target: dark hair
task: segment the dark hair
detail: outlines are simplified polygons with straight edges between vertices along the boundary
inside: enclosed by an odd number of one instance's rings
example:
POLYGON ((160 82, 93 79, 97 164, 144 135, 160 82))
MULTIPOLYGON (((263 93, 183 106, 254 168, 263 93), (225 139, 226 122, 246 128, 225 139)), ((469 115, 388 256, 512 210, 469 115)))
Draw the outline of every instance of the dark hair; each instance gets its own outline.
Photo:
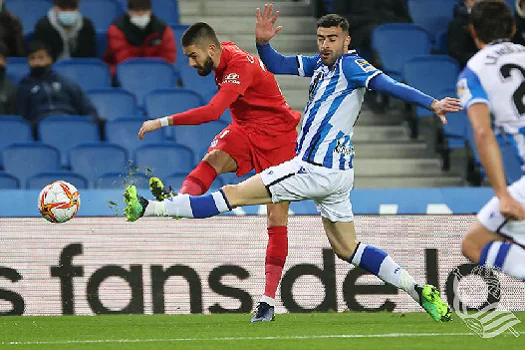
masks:
POLYGON ((60 8, 67 9, 77 9, 79 6, 79 0, 54 0, 54 5, 60 8))
POLYGON ((128 0, 128 9, 131 10, 151 10, 151 0, 128 0))
POLYGON ((348 32, 349 30, 349 23, 347 19, 339 15, 335 14, 329 14, 320 18, 317 22, 317 27, 327 28, 334 27, 340 27, 344 32, 348 32))
POLYGON ((502 0, 481 0, 475 4, 470 15, 470 19, 480 41, 487 44, 495 40, 502 39, 510 39, 514 28, 514 21, 513 16, 506 2, 502 0))
POLYGON ((33 40, 29 45, 27 54, 28 56, 38 51, 39 51, 43 50, 47 52, 49 56, 53 57, 50 46, 44 42, 37 40, 33 40))
POLYGON ((2 57, 7 58, 9 55, 9 50, 7 46, 2 42, 0 42, 0 57, 2 57))
POLYGON ((211 26, 206 23, 202 22, 197 22, 189 27, 183 34, 181 40, 183 48, 185 47, 199 43, 202 40, 207 40, 212 42, 218 45, 220 44, 218 39, 214 30, 211 26))

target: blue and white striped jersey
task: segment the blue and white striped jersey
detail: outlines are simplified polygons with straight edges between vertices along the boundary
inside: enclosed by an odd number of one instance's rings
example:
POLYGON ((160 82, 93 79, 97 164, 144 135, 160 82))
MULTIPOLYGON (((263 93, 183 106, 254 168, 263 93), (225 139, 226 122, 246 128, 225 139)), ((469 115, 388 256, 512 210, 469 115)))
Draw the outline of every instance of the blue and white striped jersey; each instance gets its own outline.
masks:
POLYGON ((345 170, 353 167, 354 150, 351 140, 355 124, 359 115, 364 98, 365 90, 370 80, 382 72, 360 57, 355 51, 351 51, 339 58, 331 68, 323 64, 319 54, 314 56, 297 56, 299 64, 299 75, 312 78, 309 91, 309 100, 305 109, 301 133, 298 138, 296 151, 298 156, 305 161, 330 168, 345 170))

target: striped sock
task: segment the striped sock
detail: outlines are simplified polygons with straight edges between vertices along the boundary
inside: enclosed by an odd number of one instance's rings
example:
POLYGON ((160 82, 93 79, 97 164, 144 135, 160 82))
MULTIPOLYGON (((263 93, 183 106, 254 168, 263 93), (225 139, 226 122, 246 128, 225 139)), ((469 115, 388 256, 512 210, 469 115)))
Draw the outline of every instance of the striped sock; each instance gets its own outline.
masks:
POLYGON ((219 190, 210 194, 200 196, 180 195, 166 199, 162 202, 149 201, 155 205, 148 205, 144 214, 146 216, 159 215, 154 213, 162 212, 166 214, 162 216, 170 216, 186 218, 205 218, 210 217, 232 210, 223 191, 219 190), (158 209, 159 205, 164 208, 158 209))
POLYGON ((491 241, 482 250, 480 257, 479 265, 496 268, 513 277, 525 281, 525 249, 524 249, 518 245, 506 242, 496 241, 491 241))

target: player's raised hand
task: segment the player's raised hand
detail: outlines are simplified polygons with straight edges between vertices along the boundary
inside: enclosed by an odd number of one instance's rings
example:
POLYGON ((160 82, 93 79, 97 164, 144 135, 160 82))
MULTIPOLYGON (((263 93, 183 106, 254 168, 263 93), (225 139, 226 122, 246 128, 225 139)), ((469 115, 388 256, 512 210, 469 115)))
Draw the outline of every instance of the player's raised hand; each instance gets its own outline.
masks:
POLYGON ((440 118, 444 125, 447 123, 446 114, 449 113, 453 113, 462 110, 460 100, 456 98, 447 97, 441 100, 434 100, 431 106, 432 111, 440 118))
POLYGON ((500 204, 500 212, 506 219, 513 220, 521 221, 525 219, 525 210, 521 204, 509 195, 506 195, 499 198, 500 204))
POLYGON ((141 127, 138 134, 138 138, 139 140, 143 140, 145 134, 159 129, 162 127, 159 119, 154 119, 156 120, 149 120, 144 122, 141 127))
POLYGON ((273 15, 273 4, 265 4, 262 14, 260 8, 256 8, 256 25, 255 29, 256 41, 258 45, 263 45, 269 42, 283 27, 278 25, 275 29, 274 26, 279 16, 279 11, 276 11, 273 15))

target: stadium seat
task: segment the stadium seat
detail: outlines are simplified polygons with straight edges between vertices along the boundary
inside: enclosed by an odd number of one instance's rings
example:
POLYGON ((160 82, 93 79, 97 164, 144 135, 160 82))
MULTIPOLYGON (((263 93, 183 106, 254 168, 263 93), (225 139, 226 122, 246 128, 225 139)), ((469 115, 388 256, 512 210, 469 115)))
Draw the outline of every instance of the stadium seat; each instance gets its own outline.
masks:
POLYGON ((506 0, 507 3, 510 8, 512 13, 515 14, 516 12, 516 1, 514 0, 506 0))
POLYGON ((5 0, 3 2, 10 12, 20 18, 23 28, 24 34, 29 33, 34 31, 34 28, 39 19, 47 15, 47 13, 53 5, 53 0, 5 0))
POLYGON ((138 140, 137 134, 144 121, 144 118, 120 118, 108 121, 105 125, 105 134, 107 141, 121 146, 127 149, 130 154, 134 154, 136 148, 148 143, 160 143, 164 141, 163 137, 163 133, 159 131, 148 133, 145 135, 143 140, 138 140))
POLYGON ((100 141, 100 136, 98 126, 94 123, 84 116, 62 115, 64 116, 51 116, 44 119, 38 124, 38 139, 44 143, 51 145, 58 149, 61 153, 61 165, 64 167, 69 167, 70 163, 68 156, 68 151, 72 148, 80 144, 96 142, 100 141))
POLYGON ((103 174, 113 172, 126 172, 130 162, 127 151, 123 147, 107 143, 91 143, 77 146, 70 151, 71 166, 73 170, 87 178, 90 184, 90 187, 93 187, 96 179, 103 174))
POLYGON ((30 125, 20 116, 0 115, 0 168, 2 168, 2 149, 7 146, 13 143, 23 142, 27 142, 32 140, 32 134, 30 125))
POLYGON ((523 175, 522 166, 522 161, 518 154, 518 149, 516 146, 516 141, 508 136, 499 134, 497 137, 497 140, 500 148, 507 184, 509 185, 520 179, 523 175))
POLYGON ((106 31, 114 20, 118 17, 124 14, 124 9, 121 4, 118 0, 85 0, 79 2, 79 11, 86 17, 90 19, 93 23, 96 31, 106 31))
POLYGON ((431 48, 431 42, 428 33, 423 29, 414 24, 394 23, 396 24, 384 24, 375 28, 372 34, 372 47, 377 53, 383 65, 383 70, 393 78, 400 81, 403 81, 403 66, 407 61, 416 56, 430 54, 431 48))
MULTIPOLYGON (((406 83, 432 96, 437 97, 445 90, 449 90, 455 88, 460 69, 459 65, 455 59, 445 55, 428 55, 424 56, 418 56, 411 59, 404 64, 404 78, 406 83)), ((432 115, 431 111, 417 106, 416 113, 419 117, 426 115, 432 115)), ((456 95, 455 92, 451 97, 456 95)))
POLYGON ((222 131, 228 124, 220 120, 218 120, 196 126, 178 126, 172 129, 175 142, 190 148, 199 159, 195 159, 195 163, 199 162, 201 158, 200 155, 208 149, 214 137, 222 131))
POLYGON ((196 69, 186 64, 180 69, 182 83, 184 88, 192 90, 198 93, 202 96, 212 96, 218 91, 217 86, 215 82, 215 75, 213 72, 205 76, 201 76, 197 73, 196 69))
POLYGON ((181 38, 185 30, 186 31, 189 27, 189 25, 175 24, 171 25, 171 26, 174 32, 175 39, 177 47, 176 59, 175 66, 178 71, 182 71, 183 67, 188 66, 188 58, 185 56, 183 51, 181 42, 181 38))
POLYGON ((79 174, 73 172, 67 171, 57 171, 55 172, 48 172, 38 173, 34 175, 27 179, 26 184, 26 189, 41 189, 46 186, 46 185, 58 180, 62 180, 72 184, 78 189, 88 189, 88 183, 87 179, 79 174))
POLYGON ((146 175, 139 173, 135 173, 131 175, 127 173, 107 173, 98 177, 95 182, 95 188, 100 189, 123 189, 129 185, 133 184, 138 188, 145 189, 149 189, 149 179, 146 175))
MULTIPOLYGON (((161 89, 153 91, 145 97, 145 109, 148 116, 152 119, 169 115, 186 111, 190 109, 202 106, 203 102, 201 96, 195 92, 187 89, 179 89, 176 88, 172 89, 161 89)), ((173 128, 165 128, 164 130, 167 138, 172 139, 173 137, 173 128)))
POLYGON ((107 41, 107 31, 98 31, 96 34, 96 43, 97 57, 102 59, 107 49, 108 42, 107 41))
POLYGON ((21 184, 26 184, 26 179, 37 173, 47 171, 55 171, 60 169, 60 154, 59 150, 52 146, 34 142, 28 143, 15 143, 3 149, 3 159, 5 171, 15 176, 19 179, 21 184))
POLYGON ((448 54, 448 29, 444 29, 436 34, 435 42, 434 47, 436 53, 447 54, 448 54))
POLYGON ((97 58, 75 58, 71 59, 67 59, 59 61, 54 65, 54 69, 59 73, 64 75, 77 82, 84 90, 100 88, 109 88, 111 85, 111 77, 108 65, 103 61, 97 58))
POLYGON ((71 59, 61 60, 54 65, 54 70, 58 73, 70 78, 78 83, 84 90, 100 88, 109 88, 111 85, 111 77, 108 64, 98 59, 92 58, 75 58, 71 59))
POLYGON ((133 94, 125 90, 118 88, 107 88, 105 89, 96 89, 88 90, 87 94, 97 109, 99 115, 102 119, 109 120, 126 116, 134 116, 139 115, 136 98, 133 94))
POLYGON ((169 144, 152 144, 139 147, 135 153, 135 161, 134 165, 142 172, 145 171, 147 175, 155 176, 162 178, 174 172, 184 172, 188 173, 194 168, 194 153, 187 147, 180 145, 171 143, 169 144))
POLYGON ((8 57, 6 64, 6 73, 7 77, 13 84, 17 85, 23 78, 29 74, 29 66, 27 60, 27 58, 23 57, 8 57))
POLYGON ((4 172, 0 172, 0 190, 16 189, 20 189, 20 184, 19 180, 15 177, 9 174, 4 172))
POLYGON ((178 4, 176 0, 155 0, 151 2, 152 6, 152 12, 160 19, 167 23, 174 24, 179 23, 179 13, 178 4))
POLYGON ((117 65, 117 76, 122 88, 132 92, 137 98, 139 106, 142 107, 144 103, 144 98, 147 94, 156 89, 171 88, 175 88, 179 79, 179 75, 173 66, 163 59, 159 58, 131 58, 117 65))
POLYGON ((427 31, 435 42, 437 35, 443 28, 447 28, 449 23, 453 17, 454 7, 458 1, 456 0, 408 0, 408 6, 410 15, 414 23, 427 31))

